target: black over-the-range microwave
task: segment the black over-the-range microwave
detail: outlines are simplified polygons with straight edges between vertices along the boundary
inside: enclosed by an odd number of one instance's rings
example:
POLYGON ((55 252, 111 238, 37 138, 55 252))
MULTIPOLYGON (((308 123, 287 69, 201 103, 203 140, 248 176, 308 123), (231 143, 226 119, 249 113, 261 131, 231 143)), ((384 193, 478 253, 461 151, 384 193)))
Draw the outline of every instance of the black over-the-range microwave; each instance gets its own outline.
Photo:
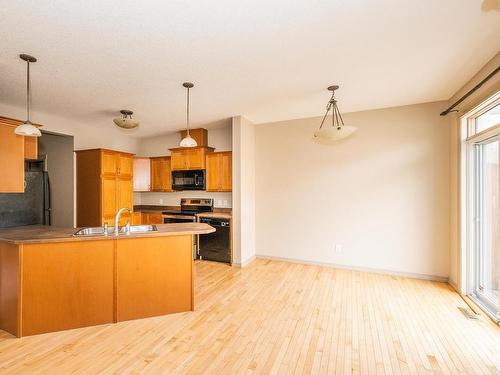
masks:
POLYGON ((206 182, 205 170, 188 170, 184 171, 172 171, 172 190, 205 190, 206 185, 205 180, 206 182))

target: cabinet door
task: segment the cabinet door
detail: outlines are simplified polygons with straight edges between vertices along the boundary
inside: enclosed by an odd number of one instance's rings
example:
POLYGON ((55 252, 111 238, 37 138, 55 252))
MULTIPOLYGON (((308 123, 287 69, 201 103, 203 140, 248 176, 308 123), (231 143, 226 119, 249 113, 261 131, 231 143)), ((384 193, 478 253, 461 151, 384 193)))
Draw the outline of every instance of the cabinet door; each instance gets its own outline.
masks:
POLYGON ((133 173, 133 157, 129 155, 120 154, 116 157, 118 158, 118 174, 124 177, 132 177, 133 173))
POLYGON ((141 225, 142 220, 141 217, 141 213, 139 212, 133 212, 132 215, 132 219, 131 224, 134 225, 141 225))
POLYGON ((38 158, 38 137, 26 137, 25 135, 24 140, 24 158, 26 159, 33 160, 38 158))
POLYGON ((220 172, 221 170, 220 177, 220 191, 232 191, 232 153, 230 152, 220 153, 220 172))
POLYGON ((161 176, 161 183, 162 191, 172 191, 171 176, 171 162, 170 158, 163 158, 165 159, 161 159, 160 166, 162 175, 161 176))
POLYGON ((125 207, 133 210, 133 195, 132 182, 131 178, 123 177, 120 176, 117 180, 117 210, 125 207))
POLYGON ((171 169, 174 170, 183 170, 187 169, 187 165, 186 158, 185 153, 186 155, 186 150, 177 150, 171 152, 171 169))
POLYGON ((14 134, 15 126, 0 123, 0 192, 10 193, 11 192, 24 192, 24 137, 14 134))
POLYGON ((206 158, 206 174, 207 178, 206 191, 218 191, 220 187, 220 181, 221 183, 220 174, 220 153, 209 153, 206 158))
POLYGON ((118 162, 119 162, 117 154, 110 152, 105 152, 105 151, 101 153, 101 173, 104 175, 113 175, 113 176, 117 174, 118 166, 118 162))
POLYGON ((184 150, 186 162, 186 168, 190 170, 195 170, 204 169, 205 167, 204 153, 203 149, 187 149, 185 152, 184 150))
POLYGON ((150 158, 133 158, 133 191, 149 191, 151 186, 151 175, 150 158))
POLYGON ((156 159, 151 159, 151 190, 154 191, 162 191, 163 184, 162 179, 163 175, 162 170, 162 164, 161 159, 158 159, 154 158, 156 159))
POLYGON ((113 176, 104 176, 101 181, 102 185, 102 215, 105 217, 113 217, 116 213, 117 209, 116 205, 117 205, 116 195, 117 197, 117 187, 116 178, 113 176))

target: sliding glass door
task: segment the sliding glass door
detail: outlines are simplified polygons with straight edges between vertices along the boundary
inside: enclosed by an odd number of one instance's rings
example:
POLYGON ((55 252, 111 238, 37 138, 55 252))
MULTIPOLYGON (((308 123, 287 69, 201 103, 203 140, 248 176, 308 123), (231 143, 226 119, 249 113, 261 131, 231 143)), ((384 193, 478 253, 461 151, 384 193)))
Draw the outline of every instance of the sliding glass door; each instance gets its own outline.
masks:
POLYGON ((476 188, 475 201, 475 236, 474 240, 475 276, 475 286, 474 291, 475 295, 485 306, 495 313, 499 311, 500 263, 499 220, 499 143, 498 136, 475 144, 474 149, 475 169, 474 184, 476 188))
POLYGON ((499 170, 500 158, 499 153, 500 133, 500 106, 494 103, 490 107, 467 119, 469 124, 469 136, 467 140, 470 164, 467 176, 469 180, 469 207, 470 229, 468 234, 470 247, 469 252, 469 295, 488 313, 498 321, 500 317, 500 217, 500 177, 499 170))

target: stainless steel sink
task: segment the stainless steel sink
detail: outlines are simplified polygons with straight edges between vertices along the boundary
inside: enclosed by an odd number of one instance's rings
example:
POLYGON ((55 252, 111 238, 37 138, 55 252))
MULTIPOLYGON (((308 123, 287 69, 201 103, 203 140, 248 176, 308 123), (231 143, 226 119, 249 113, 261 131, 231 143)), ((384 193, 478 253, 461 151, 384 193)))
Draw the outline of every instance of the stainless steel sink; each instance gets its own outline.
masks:
MULTIPOLYGON (((87 228, 82 228, 75 232, 73 236, 94 236, 105 235, 104 227, 85 227, 87 228)), ((158 231, 156 225, 135 225, 130 227, 130 234, 136 234, 154 232, 158 231)), ((114 235, 115 229, 114 227, 108 227, 108 235, 114 235)), ((127 234, 127 227, 125 226, 120 228, 120 233, 127 234)))

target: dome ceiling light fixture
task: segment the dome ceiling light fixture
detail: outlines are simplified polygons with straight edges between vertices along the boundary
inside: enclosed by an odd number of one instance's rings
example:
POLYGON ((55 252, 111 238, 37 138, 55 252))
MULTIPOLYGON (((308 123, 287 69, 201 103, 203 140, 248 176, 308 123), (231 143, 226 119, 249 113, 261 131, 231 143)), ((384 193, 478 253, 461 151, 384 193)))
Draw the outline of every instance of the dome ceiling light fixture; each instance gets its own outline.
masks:
POLYGON ((119 110, 123 117, 118 117, 113 119, 113 122, 119 127, 126 129, 133 129, 137 127, 138 127, 139 123, 137 120, 132 119, 132 117, 133 111, 129 110, 119 110))
POLYGON ((194 84, 190 82, 184 82, 183 85, 187 90, 187 95, 186 126, 187 132, 186 137, 183 138, 180 143, 180 147, 196 147, 197 143, 195 139, 193 139, 190 135, 189 125, 190 119, 190 89, 194 87, 194 84))
POLYGON ((31 91, 30 68, 30 63, 34 63, 38 60, 34 57, 26 54, 20 54, 19 57, 27 63, 27 94, 26 98, 27 108, 27 118, 25 122, 15 128, 14 132, 18 135, 32 137, 37 137, 41 136, 41 131, 35 126, 34 126, 30 120, 31 100, 31 91))
POLYGON ((348 137, 354 133, 358 129, 353 126, 345 125, 337 105, 337 101, 335 98, 335 91, 340 87, 337 85, 333 85, 326 88, 330 91, 332 91, 332 95, 328 103, 326 108, 326 112, 321 122, 320 126, 318 130, 314 132, 314 138, 320 140, 335 141, 343 139, 348 137), (328 114, 332 109, 332 126, 327 126, 323 127, 325 121, 328 114))

